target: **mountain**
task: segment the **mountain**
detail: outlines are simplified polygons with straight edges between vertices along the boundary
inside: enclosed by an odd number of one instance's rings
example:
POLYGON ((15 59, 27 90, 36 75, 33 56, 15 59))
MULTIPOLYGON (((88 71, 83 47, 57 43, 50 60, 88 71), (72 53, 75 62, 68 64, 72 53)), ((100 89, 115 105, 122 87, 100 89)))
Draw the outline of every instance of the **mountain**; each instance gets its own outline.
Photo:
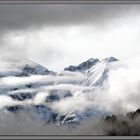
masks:
POLYGON ((51 71, 41 65, 34 62, 28 64, 27 62, 22 68, 22 71, 21 76, 37 75, 56 75, 56 72, 51 71))
POLYGON ((77 66, 70 66, 64 69, 64 73, 59 75, 54 72, 49 70, 41 65, 29 60, 20 61, 0 62, 4 69, 0 69, 0 98, 6 98, 7 104, 0 107, 8 112, 15 113, 19 111, 32 111, 38 114, 40 119, 47 123, 51 122, 55 123, 59 125, 71 125, 69 126, 79 125, 81 121, 87 120, 91 117, 99 117, 108 114, 108 112, 104 112, 92 106, 88 105, 88 100, 86 95, 92 94, 93 87, 99 86, 101 87, 103 83, 108 77, 108 73, 113 67, 114 62, 119 62, 119 60, 113 57, 109 57, 102 60, 92 58, 82 63, 77 66), (86 107, 82 110, 78 110, 79 102, 84 106, 84 99, 86 107))
POLYGON ((99 62, 95 65, 90 68, 87 72, 87 77, 88 77, 83 83, 83 85, 88 86, 101 86, 103 84, 104 80, 107 80, 108 75, 107 75, 109 71, 113 68, 113 64, 115 64, 112 62, 118 62, 119 60, 113 57, 109 57, 107 58, 106 58, 99 62))
POLYGON ((0 70, 0 77, 13 76, 19 76, 19 77, 23 76, 38 75, 56 75, 56 72, 51 71, 41 65, 30 60, 26 60, 28 59, 24 60, 18 60, 4 61, 0 61, 0 65, 4 67, 0 70))
POLYGON ((75 66, 71 65, 63 70, 68 71, 76 72, 75 71, 83 72, 87 70, 93 66, 94 65, 98 63, 99 61, 99 59, 89 58, 91 59, 86 60, 88 61, 83 62, 77 66, 75 66))
POLYGON ((112 57, 108 57, 102 60, 104 62, 110 63, 111 62, 120 61, 116 58, 111 56, 112 57))

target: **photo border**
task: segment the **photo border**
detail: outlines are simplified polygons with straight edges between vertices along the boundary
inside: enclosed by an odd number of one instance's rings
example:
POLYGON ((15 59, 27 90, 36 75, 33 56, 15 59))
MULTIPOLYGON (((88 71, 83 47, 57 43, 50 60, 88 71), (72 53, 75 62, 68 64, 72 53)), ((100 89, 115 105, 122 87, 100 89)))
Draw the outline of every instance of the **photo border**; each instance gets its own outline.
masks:
MULTIPOLYGON (((140 4, 140 0, 0 0, 0 5, 26 5, 38 5, 43 4, 41 5, 48 4, 140 4)), ((19 135, 13 135, 9 134, 11 135, 0 135, 0 139, 140 139, 140 136, 110 136, 102 135, 104 136, 98 135, 19 135)))

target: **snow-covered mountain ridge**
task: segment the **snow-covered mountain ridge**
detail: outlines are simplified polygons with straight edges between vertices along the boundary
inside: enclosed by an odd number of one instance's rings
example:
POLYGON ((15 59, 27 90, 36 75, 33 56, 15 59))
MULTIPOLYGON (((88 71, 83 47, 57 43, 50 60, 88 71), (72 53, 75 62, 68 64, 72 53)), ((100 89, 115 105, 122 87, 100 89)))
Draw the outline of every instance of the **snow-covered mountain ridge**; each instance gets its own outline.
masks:
POLYGON ((57 74, 56 72, 48 70, 48 69, 34 62, 27 60, 23 61, 5 62, 0 62, 1 67, 0 74, 0 102, 5 101, 5 102, 0 104, 1 111, 11 112, 14 113, 20 111, 32 111, 37 113, 44 122, 49 123, 51 122, 60 125, 67 124, 71 125, 75 125, 80 124, 80 122, 89 118, 90 117, 97 117, 106 115, 108 112, 101 111, 92 105, 93 101, 89 101, 88 97, 93 91, 96 86, 102 86, 103 82, 107 79, 107 74, 112 67, 112 62, 118 62, 119 60, 113 57, 109 57, 102 60, 92 58, 82 63, 77 66, 70 66, 66 68, 61 73, 57 74), (81 105, 79 108, 79 103, 81 105))

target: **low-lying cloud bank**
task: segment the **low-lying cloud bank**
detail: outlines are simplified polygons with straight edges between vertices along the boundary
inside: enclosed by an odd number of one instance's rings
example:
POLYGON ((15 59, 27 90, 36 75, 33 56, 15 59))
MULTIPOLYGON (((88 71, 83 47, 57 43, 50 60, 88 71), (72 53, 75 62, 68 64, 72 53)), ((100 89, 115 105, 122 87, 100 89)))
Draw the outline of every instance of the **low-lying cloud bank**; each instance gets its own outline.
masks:
MULTIPOLYGON (((140 104, 139 102, 140 96, 139 92, 140 88, 140 82, 139 69, 137 69, 129 67, 123 67, 119 68, 110 70, 108 74, 108 78, 104 82, 102 87, 88 87, 78 84, 82 84, 86 78, 83 74, 79 74, 73 75, 70 73, 64 75, 50 76, 43 76, 37 75, 39 76, 21 77, 9 77, 1 78, 0 81, 1 94, 6 94, 5 91, 8 94, 22 92, 34 94, 34 93, 39 94, 44 97, 47 96, 49 91, 55 90, 57 91, 62 90, 66 91, 67 90, 71 92, 73 96, 69 98, 64 99, 54 103, 51 107, 59 112, 63 113, 67 113, 73 110, 76 111, 76 110, 80 110, 84 111, 85 109, 95 107, 102 111, 105 111, 111 113, 126 113, 129 111, 133 111, 139 108, 140 104), (8 91, 12 89, 15 89, 11 91, 8 91), (30 88, 27 86, 31 86, 30 88)), ((62 94, 62 92, 57 92, 57 94, 62 94)))
POLYGON ((67 126, 58 126, 54 124, 45 124, 42 120, 42 122, 38 119, 35 113, 31 112, 19 112, 15 114, 14 113, 10 113, 6 114, 7 113, 1 113, 2 117, 0 119, 1 126, 0 127, 0 134, 5 135, 47 135, 63 135, 67 136, 74 135, 89 135, 93 136, 96 135, 100 135, 104 136, 105 135, 117 135, 121 136, 125 135, 126 136, 130 135, 137 136, 135 135, 140 135, 140 127, 139 123, 140 119, 140 110, 137 110, 133 112, 130 112, 126 115, 116 115, 108 116, 104 118, 99 118, 89 119, 89 120, 82 123, 74 128, 70 128, 67 126))
POLYGON ((83 135, 81 134, 90 135, 139 135, 140 126, 139 125, 139 110, 135 112, 128 114, 127 113, 131 111, 134 111, 140 107, 140 102, 139 104, 140 96, 139 92, 140 90, 140 83, 139 68, 129 67, 131 64, 127 66, 116 67, 110 70, 108 74, 108 78, 104 82, 102 86, 93 87, 83 86, 82 83, 86 79, 86 75, 76 73, 75 75, 71 73, 65 73, 64 75, 48 76, 41 76, 19 77, 5 77, 0 79, 0 87, 3 92, 0 96, 0 107, 1 111, 0 124, 0 134, 33 134, 58 135, 56 134, 65 135, 83 135), (92 117, 87 119, 82 118, 83 120, 79 126, 75 126, 73 129, 65 125, 61 126, 56 125, 51 123, 47 124, 39 119, 35 112, 29 112, 25 110, 14 113, 5 113, 2 109, 7 106, 21 105, 25 107, 32 105, 37 105, 40 104, 44 104, 48 106, 55 112, 59 114, 67 114, 74 113, 76 116, 76 113, 83 115, 89 108, 94 114, 94 111, 99 111, 96 117, 92 117), (22 92, 34 95, 31 99, 27 99, 22 101, 15 100, 8 95, 13 94, 24 93, 22 92), (46 102, 46 97, 51 95, 58 95, 58 100, 51 102, 46 102), (68 92, 69 97, 65 98, 65 96, 68 92), (46 85, 50 82, 50 80, 53 84, 46 85), (5 90, 6 88, 9 88, 5 93, 5 90), (74 84, 76 80, 78 83, 74 84), (111 116, 113 114, 116 116, 111 116), (105 117, 108 115, 109 117, 105 117))

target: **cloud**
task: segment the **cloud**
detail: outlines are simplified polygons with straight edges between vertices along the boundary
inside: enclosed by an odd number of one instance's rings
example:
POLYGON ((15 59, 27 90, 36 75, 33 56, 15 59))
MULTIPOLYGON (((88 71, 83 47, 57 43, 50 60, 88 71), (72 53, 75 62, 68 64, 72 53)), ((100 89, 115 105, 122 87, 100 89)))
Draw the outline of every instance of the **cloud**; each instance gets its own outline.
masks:
MULTIPOLYGON (((52 109, 52 110, 61 114, 73 113, 77 112, 82 113, 86 112, 87 109, 95 109, 101 112, 106 112, 109 114, 117 114, 126 115, 127 112, 136 110, 140 106, 139 101, 140 97, 139 93, 140 87, 140 83, 139 70, 131 67, 132 60, 128 66, 120 67, 117 62, 117 65, 113 64, 114 69, 111 70, 108 74, 108 80, 105 81, 103 87, 97 87, 92 89, 87 87, 65 84, 46 86, 43 88, 38 89, 36 96, 32 99, 23 101, 16 101, 9 97, 5 95, 1 95, 0 98, 1 101, 0 108, 2 108, 8 105, 23 105, 23 106, 35 104, 40 104, 45 103, 45 98, 49 95, 51 90, 59 91, 62 90, 71 90, 73 96, 67 98, 63 98, 55 102, 48 104, 52 109)), ((115 133, 120 134, 118 130, 119 124, 122 125, 123 117, 119 119, 117 123, 115 128, 112 123, 110 124, 104 122, 104 115, 91 120, 87 121, 81 123, 81 125, 75 128, 75 132, 68 129, 64 126, 64 130, 60 126, 59 130, 57 126, 49 125, 45 125, 40 122, 40 120, 34 120, 30 115, 28 119, 28 114, 20 112, 22 114, 12 114, 5 117, 6 114, 4 114, 1 127, 0 128, 2 134, 43 134, 62 134, 71 135, 75 134, 77 135, 84 134, 89 135, 94 134, 104 135, 109 134, 112 130, 112 126, 115 130, 115 133), (31 129, 27 132, 27 127, 31 129), (24 114, 27 117, 27 118, 24 118, 24 114), (16 129, 11 129, 12 126, 16 129), (49 129, 53 131, 46 131, 49 129), (10 124, 8 128, 7 124, 10 124), (30 128, 34 127, 35 129, 30 128)), ((37 82, 34 76, 23 78, 19 80, 15 80, 15 85, 19 83, 31 81, 37 82)), ((136 124, 137 120, 133 121, 126 120, 130 126, 136 124)), ((56 78, 54 78, 54 81, 61 80, 64 78, 63 76, 59 76, 56 78)), ((62 92, 57 92, 57 96, 62 94, 62 92)), ((41 78, 41 76, 37 76, 36 78, 41 78)), ((16 77, 8 77, 12 79, 16 77)), ((76 77, 74 74, 72 78, 76 77)), ((43 78, 49 78, 48 76, 43 78)), ((70 77, 72 76, 70 73, 70 77)), ((67 79, 69 77, 65 77, 67 79)), ((124 127, 126 126, 121 126, 124 127)))
POLYGON ((0 7, 0 18, 1 16, 0 23, 0 30, 8 31, 9 30, 22 30, 36 28, 40 28, 40 27, 45 25, 54 26, 62 26, 69 25, 86 23, 90 23, 91 21, 98 24, 108 21, 110 19, 115 18, 119 16, 125 12, 128 12, 129 10, 134 11, 138 11, 140 6, 136 5, 113 5, 111 4, 107 5, 101 4, 85 5, 81 4, 77 5, 70 5, 58 4, 60 5, 54 4, 50 4, 48 5, 26 5, 28 6, 20 5, 4 5, 0 7))
POLYGON ((69 65, 77 65, 82 62, 92 57, 101 59, 112 55, 117 57, 120 59, 125 59, 133 55, 133 56, 139 53, 139 5, 111 5, 113 4, 105 5, 101 4, 85 5, 56 5, 52 5, 48 4, 50 5, 18 6, 13 5, 11 6, 6 5, 0 7, 0 32, 0 48, 1 54, 0 59, 9 59, 7 60, 16 59, 20 59, 29 58, 41 64, 50 69, 54 69, 58 72, 69 65), (127 48, 127 54, 125 53, 127 48))
MULTIPOLYGON (((107 52, 113 51, 110 47, 111 45, 113 49, 117 47, 112 45, 115 45, 110 42, 109 38, 114 36, 113 43, 117 39, 122 32, 117 35, 114 33, 111 34, 105 31, 111 31, 108 28, 112 22, 128 16, 132 18, 137 15, 139 15, 139 5, 105 5, 101 4, 97 5, 96 4, 90 5, 62 5, 50 4, 48 5, 30 5, 26 6, 20 5, 6 5, 0 7, 0 27, 1 35, 0 45, 1 55, 1 59, 11 59, 12 57, 17 59, 26 57, 35 60, 48 67, 57 69, 61 63, 61 69, 68 64, 77 64, 88 58, 93 56, 97 57, 99 53, 98 48, 104 48, 105 43, 111 50, 107 52), (77 52, 80 46, 81 55, 73 52, 77 52), (104 32, 107 37, 100 35, 104 32), (87 54, 83 57, 83 53, 87 54), (100 44, 100 39, 103 43, 100 44), (87 47, 89 48, 87 51, 87 47), (74 62, 72 58, 74 58, 74 62)), ((118 25, 114 23, 113 27, 118 29, 118 25)), ((101 57, 109 55, 108 53, 101 57)), ((118 46, 123 45, 121 42, 118 46)), ((129 23, 132 19, 126 22, 129 23)), ((126 34, 123 34, 123 37, 127 35, 126 34)), ((131 43, 129 41, 128 44, 123 44, 127 45, 131 43)))
POLYGON ((140 83, 139 70, 133 69, 128 69, 130 70, 125 69, 121 69, 115 72, 111 72, 110 74, 110 78, 109 80, 110 84, 109 87, 109 91, 112 97, 114 97, 114 100, 120 100, 121 104, 122 104, 123 108, 127 109, 127 111, 136 110, 134 109, 139 108, 140 104, 139 105, 140 94, 139 96, 140 87, 140 83))
POLYGON ((139 23, 140 25, 139 15, 133 13, 133 18, 131 15, 129 16, 126 15, 119 18, 115 18, 108 23, 105 28, 99 28, 92 24, 83 24, 67 26, 51 27, 42 27, 42 28, 30 31, 30 30, 15 31, 7 34, 3 36, 3 42, 1 45, 1 58, 3 59, 10 58, 8 59, 14 58, 18 59, 23 58, 29 58, 41 64, 50 69, 54 69, 54 71, 62 70, 65 67, 72 65, 77 65, 82 62, 87 60, 92 57, 102 59, 109 56, 114 56, 121 60, 125 60, 136 55, 139 55, 140 50, 139 49, 139 23), (127 54, 125 53, 127 49, 127 54))
POLYGON ((29 112, 30 111, 26 112, 20 112, 15 114, 13 113, 2 113, 0 114, 4 116, 0 118, 0 125, 1 123, 0 130, 0 134, 5 135, 24 135, 57 135, 68 134, 68 128, 64 127, 59 127, 55 125, 51 124, 45 124, 39 119, 38 118, 37 114, 31 111, 29 112))
POLYGON ((13 100, 11 100, 13 99, 5 95, 0 95, 0 109, 4 108, 4 107, 9 105, 10 106, 15 105, 19 102, 17 102, 13 100))
MULTIPOLYGON (((138 108, 140 104, 139 103, 140 95, 139 97, 140 84, 139 69, 136 69, 131 67, 132 61, 130 62, 128 66, 116 63, 112 65, 109 65, 113 67, 108 74, 108 78, 104 83, 102 88, 100 87, 93 87, 95 88, 83 86, 82 83, 85 79, 86 81, 86 76, 77 73, 73 74, 69 72, 63 73, 65 75, 49 76, 45 76, 37 75, 39 76, 19 77, 9 77, 1 78, 0 83, 1 90, 1 94, 7 93, 10 94, 15 94, 24 92, 34 94, 36 94, 35 98, 29 103, 44 103, 45 99, 50 93, 51 91, 55 90, 56 94, 57 94, 62 97, 62 91, 66 92, 67 94, 66 90, 71 92, 73 96, 68 98, 61 98, 61 100, 54 103, 50 105, 52 108, 58 112, 63 113, 74 112, 78 111, 83 112, 87 109, 90 108, 96 108, 101 111, 103 112, 114 113, 124 113, 124 114, 129 111, 132 111, 138 108), (20 88, 14 91, 8 91, 14 88, 20 88), (25 85, 29 85, 27 84, 31 84, 31 89, 30 89, 25 85), (61 92, 56 92, 59 91, 61 92)), ((134 60, 133 65, 135 62, 134 60)), ((25 101, 23 104, 26 103, 25 101)))
POLYGON ((52 105, 53 108, 59 112, 64 113, 80 111, 83 112, 87 109, 90 108, 95 108, 101 111, 102 112, 106 112, 116 114, 126 114, 127 112, 136 110, 140 106, 139 102, 140 98, 139 90, 140 92, 140 84, 139 69, 134 67, 132 68, 135 62, 137 65, 137 61, 130 61, 129 65, 120 66, 118 63, 111 65, 115 68, 110 70, 108 74, 108 78, 104 82, 102 87, 96 87, 92 89, 89 88, 85 89, 81 85, 81 89, 77 90, 73 90, 73 97, 64 99, 57 102, 52 105), (65 104, 66 106, 63 105, 65 104))

